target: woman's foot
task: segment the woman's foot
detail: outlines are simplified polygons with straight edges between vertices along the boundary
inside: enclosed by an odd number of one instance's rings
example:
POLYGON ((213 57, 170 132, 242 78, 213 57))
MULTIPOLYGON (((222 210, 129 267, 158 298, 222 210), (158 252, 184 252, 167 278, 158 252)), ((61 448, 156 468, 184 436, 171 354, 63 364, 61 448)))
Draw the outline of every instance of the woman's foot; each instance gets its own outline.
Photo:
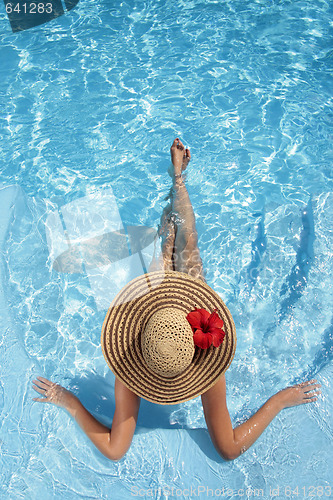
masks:
POLYGON ((181 174, 186 168, 191 158, 190 150, 187 148, 185 148, 181 141, 177 137, 173 143, 170 150, 171 155, 171 159, 174 171, 173 172, 174 177, 182 175, 181 174))

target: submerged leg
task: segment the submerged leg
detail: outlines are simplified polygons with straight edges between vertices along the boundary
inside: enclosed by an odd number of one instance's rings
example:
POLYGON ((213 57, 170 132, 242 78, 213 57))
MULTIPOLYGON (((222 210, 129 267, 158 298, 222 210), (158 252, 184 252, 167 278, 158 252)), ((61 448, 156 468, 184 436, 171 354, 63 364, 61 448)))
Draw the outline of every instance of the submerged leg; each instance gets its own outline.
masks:
POLYGON ((171 204, 169 204, 164 210, 162 217, 160 229, 159 233, 162 239, 162 252, 164 268, 165 270, 170 271, 174 270, 174 264, 173 260, 175 241, 176 232, 175 227, 173 220, 171 216, 171 204))
MULTIPOLYGON (((156 259, 154 250, 154 256, 149 268, 149 272, 155 271, 163 269, 166 271, 174 271, 174 264, 173 260, 175 239, 175 226, 171 216, 171 203, 169 203, 163 211, 159 228, 158 235, 161 239, 162 252, 158 259, 156 259)), ((156 245, 157 240, 155 240, 156 245)))

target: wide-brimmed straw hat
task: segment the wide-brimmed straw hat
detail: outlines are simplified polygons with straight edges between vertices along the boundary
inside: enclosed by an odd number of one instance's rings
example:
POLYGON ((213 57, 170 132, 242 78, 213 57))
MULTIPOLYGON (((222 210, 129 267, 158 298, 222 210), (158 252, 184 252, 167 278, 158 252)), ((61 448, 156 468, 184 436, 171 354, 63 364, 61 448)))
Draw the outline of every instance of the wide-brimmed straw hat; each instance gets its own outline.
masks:
POLYGON ((104 356, 113 373, 133 392, 146 400, 161 404, 175 404, 189 400, 205 392, 216 383, 219 378, 228 368, 234 356, 236 347, 236 334, 235 327, 231 314, 219 295, 200 279, 194 279, 186 273, 157 271, 145 274, 133 280, 120 291, 111 304, 103 323, 101 340, 104 356), (211 313, 215 310, 224 323, 223 329, 225 334, 222 344, 217 347, 211 346, 204 350, 194 345, 192 328, 186 317, 194 309, 204 309, 211 313))

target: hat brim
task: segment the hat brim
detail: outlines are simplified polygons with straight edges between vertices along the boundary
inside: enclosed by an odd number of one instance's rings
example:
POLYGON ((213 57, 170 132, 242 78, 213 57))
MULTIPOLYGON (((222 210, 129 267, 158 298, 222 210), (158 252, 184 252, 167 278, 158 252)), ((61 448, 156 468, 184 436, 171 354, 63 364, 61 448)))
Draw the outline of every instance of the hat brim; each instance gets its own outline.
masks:
POLYGON ((202 394, 215 384, 219 378, 228 368, 234 356, 236 347, 236 330, 231 314, 219 295, 201 280, 193 278, 186 273, 157 271, 139 276, 124 287, 113 300, 103 323, 101 341, 104 356, 113 373, 134 393, 151 402, 162 404, 175 404, 187 401, 202 394), (149 368, 143 357, 141 347, 141 334, 152 314, 161 309, 175 307, 187 314, 197 308, 203 308, 210 312, 216 309, 219 316, 223 319, 225 335, 223 342, 218 348, 212 346, 207 349, 195 348, 195 353, 191 364, 184 372, 170 379, 158 375, 149 368))

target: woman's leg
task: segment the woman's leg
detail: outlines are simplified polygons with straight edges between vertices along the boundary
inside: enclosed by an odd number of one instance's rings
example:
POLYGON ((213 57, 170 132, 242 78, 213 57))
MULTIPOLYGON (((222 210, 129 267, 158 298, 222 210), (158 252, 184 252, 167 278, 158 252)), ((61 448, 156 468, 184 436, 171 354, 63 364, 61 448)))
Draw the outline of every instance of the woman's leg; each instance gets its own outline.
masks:
POLYGON ((198 238, 195 222, 195 217, 182 173, 186 168, 191 158, 190 151, 184 147, 180 140, 176 138, 171 147, 171 158, 174 169, 173 176, 173 187, 171 193, 171 212, 175 226, 175 237, 173 258, 174 270, 186 273, 195 278, 201 279, 205 281, 202 262, 197 244, 198 238))
POLYGON ((156 259, 154 254, 153 260, 149 268, 149 272, 162 269, 166 271, 177 271, 187 273, 193 277, 201 279, 205 281, 203 268, 199 250, 197 244, 198 238, 195 223, 195 218, 193 210, 182 173, 186 168, 191 158, 190 151, 184 147, 180 140, 176 138, 171 147, 171 157, 173 169, 171 173, 173 181, 173 185, 170 194, 170 202, 165 208, 162 215, 160 224, 158 234, 162 239, 162 253, 159 259, 156 259))
MULTIPOLYGON (((175 226, 172 220, 170 220, 170 215, 172 206, 170 202, 163 211, 159 228, 158 235, 162 241, 161 245, 162 249, 162 252, 158 259, 156 259, 154 249, 154 255, 151 263, 149 268, 149 272, 151 272, 163 269, 166 271, 174 271, 174 264, 173 259, 175 239, 175 226)), ((156 237, 155 246, 158 239, 156 237)))

